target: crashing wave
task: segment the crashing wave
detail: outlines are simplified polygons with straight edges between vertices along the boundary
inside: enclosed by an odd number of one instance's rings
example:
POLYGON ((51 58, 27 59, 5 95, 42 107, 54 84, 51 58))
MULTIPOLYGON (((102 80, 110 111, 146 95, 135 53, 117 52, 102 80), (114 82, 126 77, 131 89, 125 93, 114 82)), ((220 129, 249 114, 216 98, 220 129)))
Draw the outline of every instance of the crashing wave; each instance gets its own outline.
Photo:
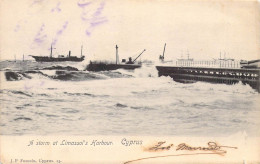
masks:
POLYGON ((52 76, 53 79, 55 79, 69 81, 79 81, 98 79, 105 79, 104 77, 98 76, 98 75, 86 72, 79 72, 63 71, 56 71, 56 75, 52 76))
POLYGON ((41 70, 59 70, 74 71, 78 71, 78 69, 74 67, 68 66, 53 66, 49 67, 46 67, 41 70))
POLYGON ((31 79, 31 76, 28 75, 24 73, 18 72, 9 71, 5 72, 5 77, 7 81, 16 81, 21 80, 25 78, 31 79))

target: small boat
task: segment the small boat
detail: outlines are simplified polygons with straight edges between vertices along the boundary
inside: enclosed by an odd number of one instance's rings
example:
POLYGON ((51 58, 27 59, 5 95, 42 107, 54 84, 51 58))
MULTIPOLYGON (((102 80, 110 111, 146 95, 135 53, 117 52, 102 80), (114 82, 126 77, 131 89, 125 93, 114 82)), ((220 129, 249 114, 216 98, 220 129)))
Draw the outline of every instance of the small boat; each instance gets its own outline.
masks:
POLYGON ((37 62, 62 62, 69 61, 76 62, 80 62, 84 60, 85 56, 82 55, 82 45, 81 48, 81 57, 73 56, 71 56, 71 51, 68 52, 70 53, 66 56, 62 55, 58 55, 58 57, 53 57, 52 55, 52 51, 53 49, 51 45, 51 51, 50 56, 35 56, 29 55, 32 56, 36 61, 37 62))
POLYGON ((118 47, 116 44, 116 61, 115 63, 100 61, 90 61, 86 69, 88 71, 106 71, 120 69, 127 69, 132 70, 138 68, 140 68, 142 66, 141 63, 136 63, 137 59, 142 55, 145 50, 145 49, 143 50, 141 54, 139 54, 133 61, 131 57, 130 56, 128 61, 125 60, 127 59, 122 59, 121 63, 120 61, 119 63, 118 51, 118 47))

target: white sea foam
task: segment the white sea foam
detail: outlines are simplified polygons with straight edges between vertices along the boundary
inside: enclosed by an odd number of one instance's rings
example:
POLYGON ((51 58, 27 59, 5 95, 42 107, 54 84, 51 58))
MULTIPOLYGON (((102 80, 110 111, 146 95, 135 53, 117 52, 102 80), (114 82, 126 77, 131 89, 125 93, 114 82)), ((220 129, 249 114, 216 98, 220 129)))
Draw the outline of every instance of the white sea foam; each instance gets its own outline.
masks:
POLYGON ((240 83, 231 85, 200 82, 190 83, 186 84, 173 81, 171 77, 158 77, 155 67, 144 66, 143 68, 132 71, 124 70, 117 70, 109 72, 98 73, 74 71, 87 79, 80 81, 53 79, 49 77, 54 75, 52 71, 42 71, 49 76, 45 76, 39 73, 27 73, 32 77, 16 81, 6 81, 4 77, 3 71, 1 71, 1 114, 2 118, 0 122, 1 130, 1 134, 18 134, 22 135, 29 134, 49 135, 53 134, 78 135, 116 135, 120 134, 133 135, 203 135, 214 136, 223 135, 228 136, 243 131, 250 136, 260 135, 259 127, 260 123, 259 118, 260 114, 258 102, 259 98, 259 93, 247 85, 240 83), (90 78, 93 80, 88 80, 93 74, 93 77, 101 76, 104 78, 90 78), (116 75, 110 76, 111 73, 116 75))

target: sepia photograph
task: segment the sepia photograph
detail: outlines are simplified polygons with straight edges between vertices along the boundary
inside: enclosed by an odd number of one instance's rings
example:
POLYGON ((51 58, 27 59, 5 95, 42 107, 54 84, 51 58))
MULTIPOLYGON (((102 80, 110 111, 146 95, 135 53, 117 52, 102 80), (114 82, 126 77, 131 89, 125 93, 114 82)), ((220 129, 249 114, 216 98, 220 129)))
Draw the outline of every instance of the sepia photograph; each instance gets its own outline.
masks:
POLYGON ((260 163, 260 150, 253 146, 260 146, 260 94, 260 8, 259 1, 251 0, 185 0, 181 1, 173 0, 62 0, 0 0, 0 147, 0 163, 173 163, 260 163), (76 156, 85 152, 95 154, 88 157, 76 156), (211 158, 204 154, 215 154, 216 158, 211 158), (112 156, 119 151, 122 156, 112 156), (105 157, 101 159, 97 157, 97 153, 105 157), (18 150, 10 149, 17 144, 18 150), (95 147, 102 145, 105 149, 95 147), (86 149, 81 145, 89 145, 86 149), (135 155, 140 151, 144 154, 135 155), (175 155, 170 154, 174 150, 175 155))

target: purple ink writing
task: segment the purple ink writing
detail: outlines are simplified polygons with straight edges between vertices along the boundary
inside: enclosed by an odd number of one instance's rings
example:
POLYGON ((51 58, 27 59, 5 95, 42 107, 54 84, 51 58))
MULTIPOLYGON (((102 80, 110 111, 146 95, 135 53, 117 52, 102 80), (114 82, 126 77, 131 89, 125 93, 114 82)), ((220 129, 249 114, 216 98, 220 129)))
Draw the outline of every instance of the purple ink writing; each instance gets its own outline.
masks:
POLYGON ((84 0, 83 1, 83 3, 77 2, 79 3, 77 3, 79 7, 84 8, 92 3, 93 2, 84 2, 84 0))
POLYGON ((32 6, 40 3, 44 1, 45 0, 35 0, 31 3, 30 7, 32 7, 32 6))
POLYGON ((87 36, 91 36, 91 34, 95 28, 96 27, 101 25, 108 21, 106 17, 104 16, 102 16, 102 11, 104 10, 105 2, 101 2, 99 5, 99 6, 94 12, 90 10, 86 11, 86 7, 93 3, 92 2, 88 2, 80 3, 78 1, 78 6, 82 9, 81 20, 85 22, 87 25, 87 27, 85 33, 87 36))
POLYGON ((61 11, 60 6, 60 2, 58 2, 56 6, 57 7, 52 8, 51 11, 52 12, 56 12, 54 11, 60 12, 61 11))
POLYGON ((44 32, 45 26, 46 25, 42 24, 35 37, 34 36, 34 41, 33 42, 38 45, 40 46, 45 40, 46 40, 47 36, 44 32))
POLYGON ((67 28, 68 24, 68 21, 66 21, 63 25, 61 29, 57 31, 56 35, 52 43, 52 45, 54 45, 55 46, 57 42, 60 35, 62 35, 63 31, 67 28))

